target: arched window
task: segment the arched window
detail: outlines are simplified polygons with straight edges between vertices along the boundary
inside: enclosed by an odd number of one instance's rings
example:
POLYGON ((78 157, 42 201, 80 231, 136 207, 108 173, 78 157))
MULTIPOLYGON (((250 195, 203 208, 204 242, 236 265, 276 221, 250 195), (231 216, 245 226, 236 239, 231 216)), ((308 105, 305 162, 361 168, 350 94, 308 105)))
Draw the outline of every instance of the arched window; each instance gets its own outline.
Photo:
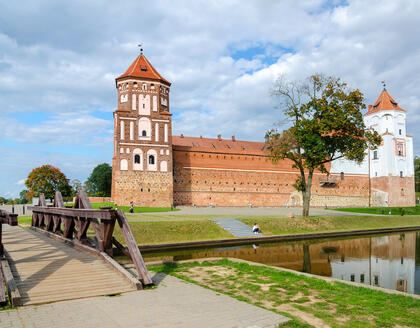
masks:
POLYGON ((147 170, 150 171, 157 171, 158 169, 158 159, 156 150, 152 149, 149 149, 147 152, 147 170))
POLYGON ((136 170, 143 170, 143 153, 141 149, 137 148, 133 150, 133 169, 136 170))
POLYGON ((139 129, 139 138, 143 140, 151 140, 151 134, 152 136, 151 129, 151 122, 149 118, 143 117, 141 119, 140 117, 138 129, 139 129))
POLYGON ((344 172, 340 172, 340 179, 343 180, 344 180, 344 172))

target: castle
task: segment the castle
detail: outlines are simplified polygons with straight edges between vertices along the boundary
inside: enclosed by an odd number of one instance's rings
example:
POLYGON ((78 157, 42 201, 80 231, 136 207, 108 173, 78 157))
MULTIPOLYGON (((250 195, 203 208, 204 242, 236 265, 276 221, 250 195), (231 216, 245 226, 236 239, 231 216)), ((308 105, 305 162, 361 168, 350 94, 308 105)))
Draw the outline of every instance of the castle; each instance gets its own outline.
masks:
MULTIPOLYGON (((224 140, 220 135, 215 139, 199 137, 173 136, 172 131, 169 94, 171 83, 161 76, 145 56, 141 53, 121 76, 116 78, 116 86, 118 93, 118 108, 114 113, 114 153, 112 165, 112 199, 118 205, 126 205, 133 201, 136 206, 168 207, 173 205, 222 206, 296 206, 302 205, 302 195, 294 189, 293 185, 299 173, 287 159, 274 165, 263 150, 264 142, 239 141, 234 137, 224 140)), ((354 162, 343 159, 335 160, 328 166, 329 176, 319 172, 314 173, 311 206, 415 206, 413 150, 413 138, 406 133, 406 113, 384 88, 373 106, 369 106, 364 118, 367 127, 373 128, 381 134, 383 141, 378 149, 369 151, 363 163, 359 165, 354 162)))

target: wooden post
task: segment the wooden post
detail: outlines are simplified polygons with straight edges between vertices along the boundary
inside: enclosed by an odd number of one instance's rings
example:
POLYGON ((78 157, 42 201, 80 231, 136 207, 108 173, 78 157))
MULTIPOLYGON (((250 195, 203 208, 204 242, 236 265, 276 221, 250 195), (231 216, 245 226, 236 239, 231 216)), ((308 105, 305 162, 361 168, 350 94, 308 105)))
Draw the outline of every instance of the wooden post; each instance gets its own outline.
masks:
POLYGON ((118 209, 116 212, 117 216, 117 220, 120 227, 122 231, 132 260, 134 264, 139 275, 139 280, 141 280, 144 285, 148 285, 153 284, 153 282, 142 257, 137 244, 133 235, 127 219, 123 211, 118 209))
MULTIPOLYGON (((55 233, 62 234, 61 225, 61 217, 58 215, 53 215, 52 217, 53 223, 52 232, 55 233)), ((64 208, 64 204, 61 192, 60 191, 56 191, 54 199, 54 207, 60 208, 64 208)))

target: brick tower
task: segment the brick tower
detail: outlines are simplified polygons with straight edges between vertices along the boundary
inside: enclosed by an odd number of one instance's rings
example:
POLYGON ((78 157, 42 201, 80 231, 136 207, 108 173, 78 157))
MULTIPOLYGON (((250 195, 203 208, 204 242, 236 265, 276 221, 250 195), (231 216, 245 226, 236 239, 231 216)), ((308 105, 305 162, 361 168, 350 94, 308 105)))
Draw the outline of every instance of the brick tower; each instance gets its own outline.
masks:
POLYGON ((117 205, 128 205, 132 200, 136 206, 168 207, 173 205, 172 140, 171 113, 169 111, 169 93, 171 83, 161 76, 141 52, 124 74, 116 78, 116 86, 118 93, 118 108, 114 113, 114 149, 112 177, 112 191, 111 198, 117 205))
POLYGON ((385 88, 384 88, 374 104, 369 106, 364 119, 367 127, 375 129, 382 137, 383 141, 377 150, 370 151, 370 162, 371 194, 373 206, 415 206, 415 200, 413 150, 413 138, 406 133, 406 110, 400 107, 385 88))

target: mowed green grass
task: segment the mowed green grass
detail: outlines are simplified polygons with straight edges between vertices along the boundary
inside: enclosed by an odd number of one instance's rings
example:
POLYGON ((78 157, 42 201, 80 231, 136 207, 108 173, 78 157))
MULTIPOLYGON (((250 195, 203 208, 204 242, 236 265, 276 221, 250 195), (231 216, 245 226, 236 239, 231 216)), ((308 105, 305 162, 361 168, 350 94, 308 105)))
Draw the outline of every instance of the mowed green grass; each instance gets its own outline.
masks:
MULTIPOLYGON (((179 221, 173 222, 169 221, 147 222, 130 222, 130 226, 134 236, 138 244, 149 244, 170 243, 192 241, 225 239, 234 237, 230 234, 211 221, 199 220, 201 221, 179 221)), ((114 231, 114 235, 122 244, 124 240, 120 229, 117 224, 114 231)))
MULTIPOLYGON (((134 213, 146 213, 165 212, 178 211, 180 210, 176 208, 166 207, 141 207, 135 206, 134 209, 134 213)), ((91 203, 93 209, 99 209, 102 207, 111 207, 112 209, 116 209, 115 203, 111 202, 97 202, 95 203, 91 203)), ((129 211, 130 206, 118 206, 118 209, 123 210, 123 211, 128 213, 129 211)), ((66 205, 75 205, 72 203, 66 203, 66 205)))
POLYGON ((420 215, 420 207, 418 204, 417 206, 409 207, 377 207, 355 208, 336 208, 333 210, 345 212, 359 213, 374 214, 385 215, 389 215, 390 210, 391 211, 391 215, 420 215))
POLYGON ((301 275, 265 266, 253 265, 224 260, 214 262, 192 263, 159 267, 148 267, 152 271, 163 272, 216 291, 292 318, 292 321, 281 327, 312 327, 311 322, 318 327, 419 327, 420 319, 420 300, 408 296, 385 293, 381 291, 351 285, 339 282, 330 282, 320 279, 301 275))
POLYGON ((412 226, 420 226, 420 216, 325 216, 321 217, 312 217, 306 218, 300 217, 290 218, 262 217, 246 218, 240 218, 239 220, 251 227, 254 223, 258 223, 264 235, 273 235, 296 234, 320 232, 359 230, 367 229, 390 228, 412 226))

